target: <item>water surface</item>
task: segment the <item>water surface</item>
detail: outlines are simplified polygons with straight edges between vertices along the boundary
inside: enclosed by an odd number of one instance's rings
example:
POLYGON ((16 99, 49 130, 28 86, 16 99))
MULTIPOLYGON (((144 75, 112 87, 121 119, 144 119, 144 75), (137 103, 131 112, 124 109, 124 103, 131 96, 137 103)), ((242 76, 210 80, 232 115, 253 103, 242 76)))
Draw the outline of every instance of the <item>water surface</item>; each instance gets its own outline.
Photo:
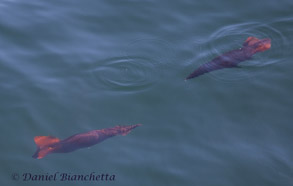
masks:
POLYGON ((286 186, 293 185, 292 115, 293 103, 292 95, 293 43, 293 4, 291 0, 273 1, 232 1, 224 0, 212 2, 184 0, 180 1, 119 1, 115 0, 99 1, 88 0, 72 1, 0 0, 0 52, 1 152, 1 182, 5 185, 73 185, 90 184, 113 185, 151 185, 252 186, 271 185, 286 186), (136 123, 144 124, 128 135, 114 137, 90 148, 66 154, 53 154, 37 161, 31 157, 36 150, 33 137, 39 135, 51 135, 63 139, 73 134, 86 131, 136 123), (250 60, 241 64, 242 69, 226 69, 213 72, 185 82, 185 77, 200 65, 225 52, 240 47, 248 36, 272 39, 272 48, 265 52, 257 54, 250 60), (43 174, 53 174, 57 172, 72 174, 108 173, 116 176, 115 181, 101 181, 97 182, 83 181, 22 181, 22 173, 43 174), (19 181, 13 179, 14 174, 19 174, 19 181))

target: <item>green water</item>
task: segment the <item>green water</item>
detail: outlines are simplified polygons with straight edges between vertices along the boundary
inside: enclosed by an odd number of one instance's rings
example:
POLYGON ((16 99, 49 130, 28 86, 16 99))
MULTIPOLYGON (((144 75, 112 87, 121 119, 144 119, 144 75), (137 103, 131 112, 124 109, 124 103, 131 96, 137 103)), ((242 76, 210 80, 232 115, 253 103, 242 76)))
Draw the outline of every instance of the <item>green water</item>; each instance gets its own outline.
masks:
POLYGON ((286 186, 293 185, 292 113, 293 105, 293 81, 292 76, 293 62, 293 2, 289 0, 275 1, 253 0, 239 1, 193 1, 189 0, 175 1, 124 1, 114 0, 96 1, 92 0, 74 1, 0 0, 0 85, 1 161, 0 178, 2 185, 119 185, 229 186, 286 186), (40 135, 51 135, 63 139, 76 133, 136 123, 144 124, 125 136, 116 136, 88 149, 84 149, 66 154, 51 154, 39 161, 31 157, 36 149, 33 138, 40 135), (248 36, 272 39, 272 46, 270 50, 255 55, 251 60, 241 63, 242 68, 215 71, 184 82, 185 77, 199 66, 224 52, 240 47, 248 36), (88 175, 94 172, 95 175, 108 174, 116 177, 113 181, 94 181, 60 180, 60 174, 76 175, 88 175), (49 181, 33 180, 24 181, 24 173, 35 175, 57 175, 57 179, 49 181))

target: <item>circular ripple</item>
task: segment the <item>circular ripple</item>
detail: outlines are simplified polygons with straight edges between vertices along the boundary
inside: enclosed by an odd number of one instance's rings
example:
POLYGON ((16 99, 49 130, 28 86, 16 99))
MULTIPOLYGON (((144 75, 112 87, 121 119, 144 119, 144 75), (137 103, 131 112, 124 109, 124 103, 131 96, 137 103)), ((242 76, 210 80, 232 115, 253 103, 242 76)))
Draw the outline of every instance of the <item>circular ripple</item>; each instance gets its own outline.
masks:
POLYGON ((175 53, 170 44, 164 40, 153 38, 141 38, 139 39, 135 39, 125 44, 125 46, 119 51, 118 56, 113 58, 109 58, 105 60, 96 62, 92 67, 91 71, 96 83, 106 90, 119 91, 130 93, 134 93, 148 90, 158 82, 164 76, 163 71, 168 69, 165 65, 169 65, 172 60, 175 53))
POLYGON ((262 53, 258 53, 253 56, 251 60, 244 61, 239 64, 242 68, 231 68, 223 69, 207 73, 209 76, 215 79, 225 81, 237 81, 245 79, 250 78, 260 73, 265 71, 265 69, 271 65, 282 61, 282 57, 280 57, 284 55, 284 49, 286 44, 286 40, 283 34, 272 26, 268 24, 263 24, 254 22, 252 23, 248 23, 232 25, 226 26, 218 30, 210 36, 207 42, 203 43, 202 44, 201 48, 205 49, 204 50, 200 60, 205 63, 222 54, 228 51, 242 47, 243 42, 250 36, 253 36, 261 39, 264 38, 270 38, 272 42, 272 48, 262 53))
POLYGON ((128 56, 126 57, 122 57, 110 58, 106 60, 99 62, 99 66, 95 67, 92 71, 93 75, 98 82, 99 85, 108 90, 123 91, 123 92, 134 93, 139 91, 146 90, 155 84, 158 77, 158 73, 156 73, 156 66, 157 62, 151 59, 135 56, 128 56))

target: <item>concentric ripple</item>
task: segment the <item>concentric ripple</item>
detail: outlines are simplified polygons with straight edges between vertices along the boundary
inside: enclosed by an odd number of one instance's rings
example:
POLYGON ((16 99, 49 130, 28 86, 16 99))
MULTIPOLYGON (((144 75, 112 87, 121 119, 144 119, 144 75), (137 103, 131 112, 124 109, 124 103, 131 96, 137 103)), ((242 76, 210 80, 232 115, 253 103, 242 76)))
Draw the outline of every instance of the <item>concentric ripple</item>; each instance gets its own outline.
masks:
POLYGON ((154 38, 147 38, 143 39, 136 39, 129 42, 125 44, 121 51, 117 52, 118 57, 108 58, 102 61, 95 62, 91 67, 91 73, 95 80, 96 84, 100 85, 103 89, 107 90, 116 91, 120 91, 128 93, 134 93, 142 91, 146 91, 156 84, 161 79, 163 75, 164 65, 167 65, 171 61, 172 55, 170 55, 175 53, 171 48, 169 43, 163 40, 154 38))
POLYGON ((125 57, 121 57, 111 58, 99 62, 100 65, 93 69, 92 68, 92 73, 95 79, 100 86, 107 90, 120 91, 131 93, 134 93, 140 91, 145 90, 151 87, 156 81, 158 77, 158 73, 156 73, 155 61, 150 59, 136 56, 129 56, 125 57))
POLYGON ((211 35, 209 39, 204 43, 203 42, 201 48, 204 49, 204 53, 199 60, 202 61, 202 64, 207 62, 220 55, 228 51, 242 47, 243 42, 250 36, 253 36, 259 38, 270 38, 272 42, 272 48, 264 52, 258 53, 253 56, 251 60, 244 61, 239 64, 242 68, 235 68, 223 69, 215 71, 208 73, 208 75, 215 79, 225 81, 237 81, 245 79, 250 78, 260 73, 265 72, 265 70, 272 65, 282 61, 284 55, 286 44, 286 39, 284 35, 278 30, 272 26, 268 24, 263 24, 255 22, 250 23, 246 23, 226 26, 221 28, 211 35))

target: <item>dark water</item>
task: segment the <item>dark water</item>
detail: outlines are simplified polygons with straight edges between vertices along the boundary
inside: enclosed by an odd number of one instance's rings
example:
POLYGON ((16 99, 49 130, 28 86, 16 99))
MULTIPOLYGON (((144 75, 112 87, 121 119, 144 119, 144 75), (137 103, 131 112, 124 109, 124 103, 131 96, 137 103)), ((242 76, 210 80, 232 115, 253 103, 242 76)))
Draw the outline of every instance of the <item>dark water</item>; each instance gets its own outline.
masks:
POLYGON ((293 61, 293 0, 267 1, 263 0, 255 1, 194 1, 190 0, 172 1, 128 1, 110 0, 100 1, 88 0, 78 1, 52 0, 48 1, 36 0, 0 0, 0 65, 1 178, 2 185, 126 185, 248 186, 286 186, 293 185, 293 150, 292 146, 293 120, 293 81, 292 77, 293 61), (86 131, 136 123, 144 124, 128 135, 114 137, 90 148, 66 154, 52 154, 38 161, 31 157, 36 148, 33 139, 36 135, 52 135, 63 139, 73 134, 86 131), (240 47, 248 35, 260 38, 271 38, 273 46, 270 50, 257 54, 250 60, 241 64, 242 69, 227 69, 213 72, 185 82, 184 78, 201 64, 226 51, 240 47), (115 181, 23 181, 22 173, 50 175, 57 172, 71 174, 104 174, 115 175, 115 181))

